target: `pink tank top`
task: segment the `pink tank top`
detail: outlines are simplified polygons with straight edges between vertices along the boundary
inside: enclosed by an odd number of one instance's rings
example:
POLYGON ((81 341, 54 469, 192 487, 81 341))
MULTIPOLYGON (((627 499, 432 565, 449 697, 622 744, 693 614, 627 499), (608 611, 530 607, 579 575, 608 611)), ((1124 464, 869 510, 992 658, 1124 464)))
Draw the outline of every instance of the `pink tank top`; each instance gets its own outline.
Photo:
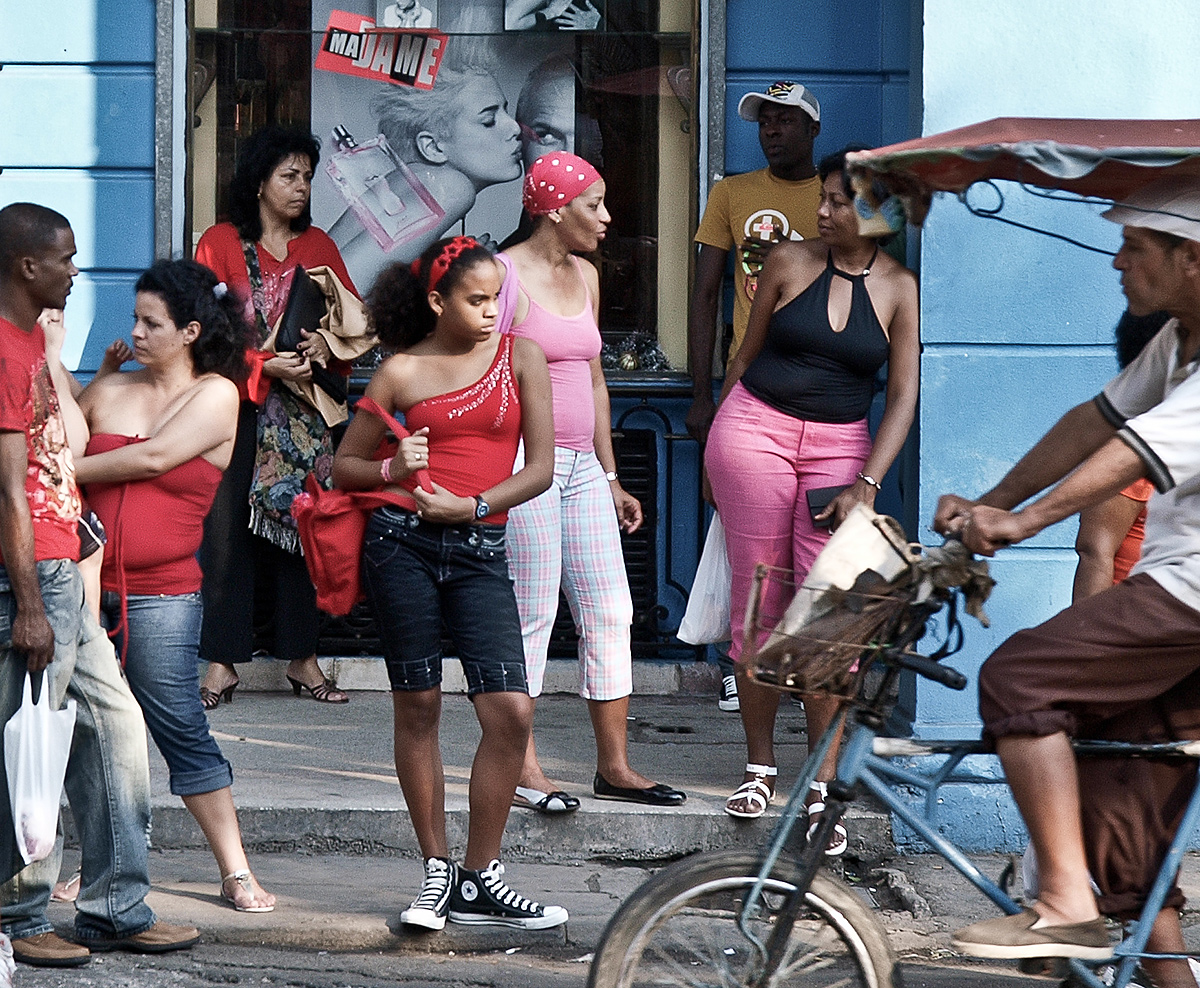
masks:
MULTIPOLYGON (((551 383, 556 446, 588 453, 594 450, 595 408, 589 361, 599 356, 601 348, 601 336, 593 314, 591 297, 584 278, 585 305, 578 315, 568 317, 549 312, 542 307, 524 290, 530 304, 527 317, 521 324, 512 326, 512 334, 530 339, 541 347, 547 358, 551 383)), ((583 273, 578 258, 572 258, 582 279, 583 273)))

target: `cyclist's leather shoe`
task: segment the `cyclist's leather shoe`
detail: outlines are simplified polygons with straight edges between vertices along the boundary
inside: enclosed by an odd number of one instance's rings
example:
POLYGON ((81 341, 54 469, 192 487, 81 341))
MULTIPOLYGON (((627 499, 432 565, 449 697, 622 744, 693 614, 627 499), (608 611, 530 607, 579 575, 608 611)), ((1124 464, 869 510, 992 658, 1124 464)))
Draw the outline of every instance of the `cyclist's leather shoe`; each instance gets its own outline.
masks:
POLYGON ((170 924, 158 919, 150 928, 138 933, 113 938, 88 938, 83 941, 93 953, 117 950, 146 954, 158 954, 188 948, 196 944, 200 938, 199 931, 194 928, 170 924))
POLYGON ((12 940, 13 955, 18 962, 36 967, 73 967, 85 965, 90 961, 90 951, 85 947, 71 943, 61 937, 56 933, 51 931, 27 937, 12 940))
POLYGON ((1025 909, 1018 914, 990 919, 959 930, 952 936, 951 943, 955 949, 969 956, 993 959, 1019 959, 1039 957, 1064 957, 1088 960, 1103 960, 1113 955, 1103 918, 1075 924, 1034 926, 1042 919, 1033 909, 1025 909))

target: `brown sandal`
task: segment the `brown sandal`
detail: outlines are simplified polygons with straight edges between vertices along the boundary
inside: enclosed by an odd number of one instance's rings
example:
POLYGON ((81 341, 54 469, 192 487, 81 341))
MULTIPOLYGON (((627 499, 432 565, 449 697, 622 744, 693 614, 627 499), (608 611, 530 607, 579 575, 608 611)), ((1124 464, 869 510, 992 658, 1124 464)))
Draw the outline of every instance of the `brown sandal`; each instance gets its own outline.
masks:
POLYGON ((321 683, 311 686, 287 675, 286 679, 291 684, 294 696, 300 697, 302 690, 308 691, 316 701, 339 704, 348 702, 349 698, 347 693, 336 688, 335 684, 331 680, 323 678, 321 683))

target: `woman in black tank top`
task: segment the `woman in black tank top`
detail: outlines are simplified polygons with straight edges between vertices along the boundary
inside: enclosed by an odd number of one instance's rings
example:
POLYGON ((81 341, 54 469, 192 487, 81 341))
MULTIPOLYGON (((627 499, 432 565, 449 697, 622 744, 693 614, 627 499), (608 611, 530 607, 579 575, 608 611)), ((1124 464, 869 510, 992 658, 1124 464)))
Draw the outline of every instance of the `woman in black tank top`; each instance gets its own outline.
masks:
MULTIPOLYGON (((852 193, 842 175, 847 149, 821 161, 822 197, 818 213, 819 241, 786 242, 773 249, 761 274, 743 346, 730 365, 704 457, 713 502, 723 519, 732 571, 731 626, 740 630, 755 566, 760 562, 793 571, 799 585, 830 534, 858 502, 872 507, 882 479, 903 445, 915 414, 919 372, 918 300, 915 276, 879 249, 878 241, 859 235, 852 193), (873 440, 866 423, 878 372, 886 362, 888 369, 885 413, 873 440), (813 520, 808 508, 808 492, 831 487, 845 488, 813 520)), ((772 734, 780 695, 738 675, 740 708, 749 755, 744 782, 726 802, 726 812, 738 817, 760 817, 774 793, 776 768, 772 734)), ((809 742, 815 743, 835 716, 837 700, 805 697, 809 742)), ((813 821, 823 808, 824 782, 834 777, 836 745, 819 771, 808 801, 813 821)), ((779 619, 792 596, 781 586, 765 588, 760 613, 779 619)), ((846 848, 846 832, 839 826, 826 853, 839 854, 846 848)), ((742 646, 735 633, 731 656, 737 660, 742 646)))

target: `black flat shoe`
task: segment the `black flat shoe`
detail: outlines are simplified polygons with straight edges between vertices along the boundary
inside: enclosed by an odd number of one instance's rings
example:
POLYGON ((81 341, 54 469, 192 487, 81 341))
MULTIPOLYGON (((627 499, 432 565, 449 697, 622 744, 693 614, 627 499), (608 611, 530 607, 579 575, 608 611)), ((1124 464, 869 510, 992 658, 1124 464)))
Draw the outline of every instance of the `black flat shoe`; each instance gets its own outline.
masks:
POLYGON ((686 794, 661 783, 639 789, 613 786, 597 772, 594 777, 593 786, 594 796, 598 799, 625 801, 653 806, 667 807, 682 805, 686 800, 686 794))

